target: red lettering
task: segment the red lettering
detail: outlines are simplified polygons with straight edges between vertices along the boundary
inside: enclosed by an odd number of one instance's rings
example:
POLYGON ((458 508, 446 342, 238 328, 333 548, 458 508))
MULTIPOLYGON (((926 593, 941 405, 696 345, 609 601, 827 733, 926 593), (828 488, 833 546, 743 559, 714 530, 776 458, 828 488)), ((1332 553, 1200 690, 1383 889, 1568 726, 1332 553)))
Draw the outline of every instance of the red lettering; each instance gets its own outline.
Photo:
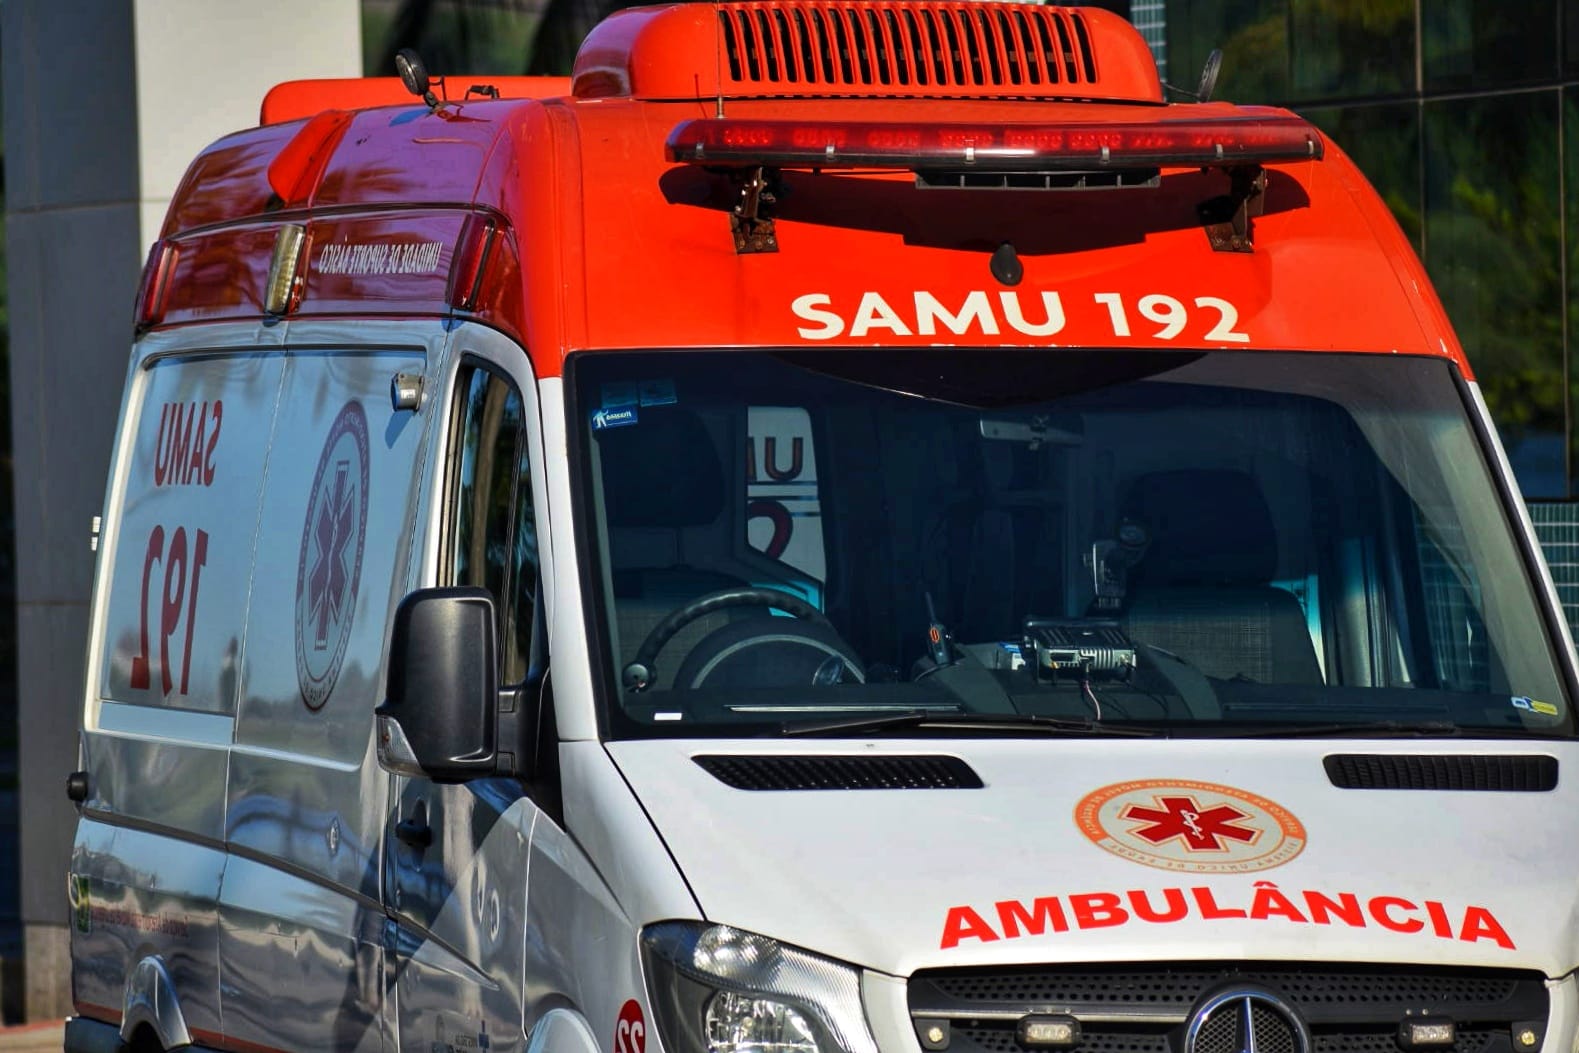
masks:
POLYGON ((1395 896, 1379 896, 1371 899, 1368 904, 1369 914, 1383 927, 1392 931, 1404 933, 1420 932, 1424 927, 1424 922, 1415 917, 1409 916, 1399 918, 1390 913, 1395 909, 1402 911, 1411 911, 1419 909, 1410 901, 1395 896))
POLYGON ((168 449, 166 443, 166 433, 167 423, 170 416, 171 404, 167 403, 161 407, 160 421, 156 439, 154 475, 156 486, 163 485, 167 471, 168 461, 168 449))
POLYGON ((168 556, 165 563, 164 600, 161 612, 161 638, 160 643, 161 679, 164 695, 170 694, 173 686, 168 653, 169 639, 178 626, 186 590, 187 536, 185 528, 177 528, 172 536, 168 556))
POLYGON ((195 476, 200 482, 203 475, 203 459, 206 448, 206 436, 208 416, 208 406, 205 400, 198 416, 197 429, 191 449, 191 459, 183 478, 183 483, 191 483, 195 476))
POLYGON ((1218 906, 1210 889, 1203 887, 1196 887, 1191 890, 1200 909, 1203 918, 1209 920, 1216 920, 1246 917, 1246 911, 1238 908, 1225 909, 1218 906))
POLYGON ((129 677, 129 684, 132 689, 147 690, 150 685, 148 626, 147 610, 150 579, 154 564, 162 559, 164 544, 164 529, 156 525, 150 535, 145 554, 141 591, 140 644, 140 655, 133 657, 129 677))
POLYGON ((1435 935, 1445 938, 1451 938, 1453 934, 1451 929, 1451 925, 1446 913, 1444 905, 1436 901, 1427 901, 1425 905, 1435 935))
POLYGON ((188 468, 193 421, 197 414, 195 404, 188 415, 178 403, 174 408, 171 437, 171 445, 167 468, 167 476, 172 484, 183 481, 177 477, 188 468))
POLYGON ((195 532, 195 540, 192 564, 191 584, 188 609, 186 615, 186 625, 180 685, 180 694, 188 694, 188 684, 192 653, 193 636, 196 618, 196 608, 201 572, 206 562, 208 534, 200 529, 195 532))
POLYGON ((1069 928, 1061 903, 1056 896, 1036 898, 1031 904, 1029 912, 1023 903, 1011 900, 998 902, 996 907, 1004 938, 1014 938, 1020 936, 1023 928, 1024 935, 1042 935, 1049 927, 1054 932, 1065 932, 1069 928))
POLYGON ((1126 923, 1129 919, 1128 912, 1123 909, 1119 895, 1112 893, 1088 893, 1068 896, 1070 906, 1079 928, 1083 929, 1114 926, 1126 923))
POLYGON ((203 471, 203 486, 211 486, 215 474, 214 461, 214 455, 218 440, 222 422, 223 409, 221 400, 216 399, 212 405, 212 416, 213 422, 205 451, 203 471))
POLYGON ((201 571, 206 562, 209 537, 205 531, 197 530, 190 561, 188 557, 188 536, 185 528, 177 528, 170 537, 168 553, 165 548, 166 532, 162 526, 155 526, 150 535, 143 570, 139 635, 139 654, 133 657, 129 677, 130 688, 147 691, 151 686, 148 599, 154 564, 162 562, 165 569, 160 606, 160 632, 161 686, 164 695, 169 695, 176 685, 169 655, 170 640, 185 618, 185 634, 179 684, 181 695, 188 692, 190 669, 201 571))
POLYGON ((1483 938, 1491 940, 1504 949, 1511 950, 1516 949, 1514 943, 1500 924, 1486 908, 1471 906, 1466 909, 1465 917, 1459 939, 1465 942, 1475 942, 1483 938))
POLYGON ((1126 894, 1136 917, 1148 922, 1165 923, 1183 920, 1188 915, 1188 905, 1182 889, 1169 888, 1162 890, 1167 906, 1166 913, 1156 911, 1150 904, 1147 893, 1142 890, 1131 890, 1126 894))
POLYGON ((972 938, 987 942, 997 941, 999 937, 987 921, 980 916, 973 908, 966 906, 950 908, 947 915, 941 942, 941 949, 949 949, 958 945, 963 939, 972 938))
POLYGON ((1296 906, 1274 883, 1264 881, 1256 883, 1256 889, 1249 915, 1254 920, 1266 920, 1270 917, 1282 917, 1295 922, 1302 923, 1308 922, 1296 906))
POLYGON ((1352 927, 1360 928, 1366 925, 1358 898, 1353 893, 1341 893, 1336 901, 1319 892, 1305 891, 1304 896, 1311 920, 1317 924, 1331 924, 1333 917, 1352 927))

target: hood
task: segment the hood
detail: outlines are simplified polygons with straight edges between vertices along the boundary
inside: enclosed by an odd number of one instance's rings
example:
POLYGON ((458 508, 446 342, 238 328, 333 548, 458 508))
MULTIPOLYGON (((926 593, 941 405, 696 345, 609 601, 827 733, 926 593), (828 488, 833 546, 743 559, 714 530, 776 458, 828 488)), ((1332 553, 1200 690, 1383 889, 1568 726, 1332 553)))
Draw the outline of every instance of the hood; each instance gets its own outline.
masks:
POLYGON ((1340 788, 1324 761, 1336 755, 1360 756, 1349 767, 1373 774, 1380 763, 1412 771, 1440 756, 1458 770, 1489 754, 1497 771, 1546 756, 1563 765, 1579 763, 1570 743, 1488 743, 1219 740, 900 740, 863 741, 719 742, 656 740, 612 742, 607 747, 659 830, 709 919, 900 977, 926 967, 1024 963, 1235 959, 1429 963, 1536 969, 1557 977, 1578 965, 1579 841, 1567 832, 1579 801, 1574 779, 1537 792, 1340 788), (867 765, 900 757, 958 757, 980 778, 979 789, 742 789, 726 784, 695 760, 716 757, 840 757, 867 765))

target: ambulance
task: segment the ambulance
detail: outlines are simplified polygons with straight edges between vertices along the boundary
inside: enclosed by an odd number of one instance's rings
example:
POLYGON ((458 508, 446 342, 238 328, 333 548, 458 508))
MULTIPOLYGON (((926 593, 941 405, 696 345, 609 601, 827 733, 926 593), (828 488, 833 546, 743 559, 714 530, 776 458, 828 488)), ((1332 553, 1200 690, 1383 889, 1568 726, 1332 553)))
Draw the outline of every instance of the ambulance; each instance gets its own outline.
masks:
POLYGON ((1579 792, 1574 648, 1479 387, 1410 243, 1342 150, 1298 115, 1167 91, 1138 32, 1100 9, 946 0, 728 0, 630 9, 595 29, 566 81, 431 76, 406 55, 401 80, 290 82, 267 94, 259 126, 221 139, 193 160, 145 267, 97 549, 69 893, 74 1001, 67 1050, 703 1053, 1570 1053, 1579 1037, 1579 792))

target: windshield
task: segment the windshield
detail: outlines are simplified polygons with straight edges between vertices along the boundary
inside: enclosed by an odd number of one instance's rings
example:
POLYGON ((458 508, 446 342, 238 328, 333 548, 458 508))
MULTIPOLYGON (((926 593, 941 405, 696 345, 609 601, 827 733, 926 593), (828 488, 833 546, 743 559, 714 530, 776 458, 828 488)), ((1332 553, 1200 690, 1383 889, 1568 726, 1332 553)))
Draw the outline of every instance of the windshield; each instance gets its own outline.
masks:
POLYGON ((570 407, 581 469, 580 514, 596 554, 587 579, 593 637, 614 737, 914 728, 930 723, 992 731, 1093 727, 1197 735, 1391 729, 1432 733, 1569 734, 1573 719, 1531 585, 1448 362, 1403 356, 1098 350, 819 349, 814 351, 583 353, 569 360, 570 407))

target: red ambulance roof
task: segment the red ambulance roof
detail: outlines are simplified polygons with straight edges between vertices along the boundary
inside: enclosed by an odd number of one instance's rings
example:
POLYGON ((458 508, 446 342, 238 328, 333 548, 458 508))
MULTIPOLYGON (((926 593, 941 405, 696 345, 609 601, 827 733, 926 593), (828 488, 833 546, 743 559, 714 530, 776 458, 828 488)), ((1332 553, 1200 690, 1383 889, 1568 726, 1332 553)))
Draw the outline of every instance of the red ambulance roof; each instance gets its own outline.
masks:
MULTIPOLYGON (((264 118, 327 110, 226 137, 197 158, 175 197, 145 280, 140 323, 164 325, 268 315, 466 315, 509 332, 529 347, 540 375, 557 375, 565 353, 583 348, 914 344, 1272 348, 1442 354, 1468 368, 1410 245, 1346 156, 1291 113, 1219 103, 1164 105, 1149 54, 1133 27, 1100 11, 962 2, 752 0, 629 10, 602 24, 583 47, 567 97, 455 101, 435 112, 381 80, 284 85, 271 93, 264 118), (1224 221, 1261 170, 1267 182, 1247 212, 1251 251, 1224 251, 1224 221), (269 302, 270 265, 282 227, 302 227, 300 259, 269 302), (771 224, 770 251, 737 251, 738 216, 755 199, 771 224), (1029 183, 1124 182, 1141 164, 1155 186, 1076 190, 1024 189, 1029 183), (1013 259, 1015 284, 995 269, 994 254, 1013 259)), ((535 94, 549 85, 521 81, 512 93, 535 94)))

